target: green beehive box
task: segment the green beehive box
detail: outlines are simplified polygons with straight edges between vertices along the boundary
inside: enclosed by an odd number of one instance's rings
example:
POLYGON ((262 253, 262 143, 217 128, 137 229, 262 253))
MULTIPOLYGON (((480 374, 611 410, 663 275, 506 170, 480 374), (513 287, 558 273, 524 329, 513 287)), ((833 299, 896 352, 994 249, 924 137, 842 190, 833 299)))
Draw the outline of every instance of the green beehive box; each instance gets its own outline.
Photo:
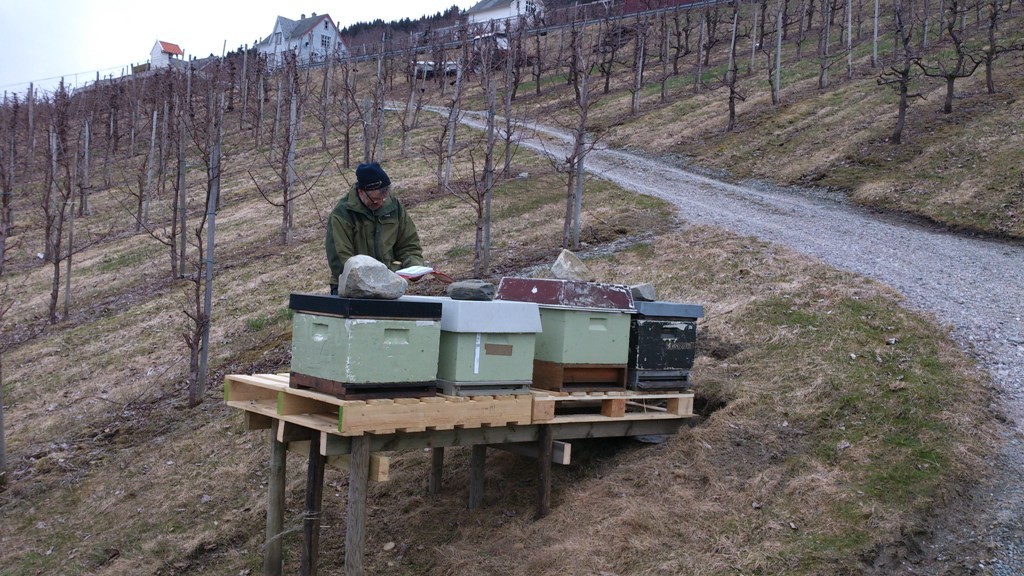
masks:
POLYGON ((540 306, 542 332, 536 336, 535 359, 560 364, 592 364, 625 365, 628 361, 630 314, 625 312, 588 309, 575 309, 540 306))
POLYGON ((394 301, 372 301, 325 296, 293 295, 292 373, 332 382, 359 384, 415 382, 428 382, 436 379, 440 328, 440 306, 419 305, 394 301))
POLYGON ((532 378, 535 334, 481 333, 462 333, 442 331, 440 347, 441 355, 438 364, 438 378, 453 382, 530 382, 532 378))
POLYGON ((522 302, 483 301, 454 300, 442 297, 404 296, 401 301, 437 302, 442 304, 442 313, 438 368, 438 379, 452 383, 531 383, 532 377, 536 333, 541 330, 540 316, 537 304, 522 302))

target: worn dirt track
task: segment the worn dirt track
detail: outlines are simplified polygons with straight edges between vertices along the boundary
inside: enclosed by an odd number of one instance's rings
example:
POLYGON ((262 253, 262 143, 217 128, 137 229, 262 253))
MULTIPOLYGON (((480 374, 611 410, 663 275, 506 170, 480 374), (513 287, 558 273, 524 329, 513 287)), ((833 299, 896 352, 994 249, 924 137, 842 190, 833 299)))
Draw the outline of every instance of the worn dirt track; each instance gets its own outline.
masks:
MULTIPOLYGON (((586 155, 585 170, 623 188, 667 200, 677 207, 680 218, 692 224, 712 225, 782 245, 817 258, 833 266, 881 281, 901 291, 909 306, 932 314, 942 323, 952 326, 954 337, 988 370, 1000 393, 1001 407, 1010 420, 1005 442, 984 482, 918 541, 908 535, 907 551, 897 553, 878 564, 878 573, 1024 575, 1024 453, 1024 431, 1024 245, 984 240, 937 230, 856 208, 826 193, 759 184, 735 185, 689 172, 670 162, 598 146, 586 155)), ((569 155, 572 136, 566 131, 539 125, 530 127, 520 145, 562 159, 569 155)), ((468 112, 461 121, 477 128, 484 127, 483 115, 468 112)))

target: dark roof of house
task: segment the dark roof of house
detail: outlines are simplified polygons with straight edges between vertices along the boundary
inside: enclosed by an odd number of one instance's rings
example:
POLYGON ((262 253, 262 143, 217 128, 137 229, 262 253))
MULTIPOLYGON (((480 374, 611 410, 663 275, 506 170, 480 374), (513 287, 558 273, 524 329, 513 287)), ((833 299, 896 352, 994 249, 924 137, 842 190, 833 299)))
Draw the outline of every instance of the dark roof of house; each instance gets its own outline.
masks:
MULTIPOLYGON (((323 21, 326 20, 331 23, 331 28, 336 28, 328 13, 312 16, 298 20, 292 20, 282 16, 278 16, 274 28, 275 32, 279 26, 284 39, 288 40, 300 38, 311 31, 323 21)), ((261 41, 257 44, 267 44, 272 40, 273 32, 261 41)))

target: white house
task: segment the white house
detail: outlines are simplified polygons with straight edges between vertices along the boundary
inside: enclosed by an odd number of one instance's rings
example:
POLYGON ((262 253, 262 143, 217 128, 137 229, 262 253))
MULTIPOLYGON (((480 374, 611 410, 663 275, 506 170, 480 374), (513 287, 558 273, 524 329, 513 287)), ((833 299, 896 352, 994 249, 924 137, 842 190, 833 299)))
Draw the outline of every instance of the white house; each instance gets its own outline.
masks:
POLYGON ((151 69, 164 68, 169 67, 173 64, 172 60, 180 61, 183 55, 183 51, 178 45, 171 43, 157 40, 151 51, 150 60, 150 65, 151 69))
POLYGON ((521 17, 526 19, 528 26, 535 26, 542 20, 544 8, 542 0, 482 0, 467 10, 467 23, 471 26, 482 26, 492 21, 496 21, 496 26, 503 28, 505 21, 514 22, 521 17))
POLYGON ((268 63, 271 67, 282 65, 284 61, 284 54, 290 51, 295 52, 299 63, 321 62, 330 56, 341 57, 347 55, 348 50, 341 37, 340 31, 328 14, 318 15, 314 12, 309 18, 304 13, 297 21, 278 16, 271 34, 255 45, 259 53, 267 55, 268 63))

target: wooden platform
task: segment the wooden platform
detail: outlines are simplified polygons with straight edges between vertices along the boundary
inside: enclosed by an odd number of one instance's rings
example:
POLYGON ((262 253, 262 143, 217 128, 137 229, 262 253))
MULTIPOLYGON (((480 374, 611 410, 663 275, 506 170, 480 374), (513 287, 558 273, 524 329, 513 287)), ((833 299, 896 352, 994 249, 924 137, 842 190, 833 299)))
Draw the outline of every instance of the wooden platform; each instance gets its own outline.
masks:
POLYGON ((366 400, 344 400, 315 391, 289 388, 289 375, 260 374, 256 375, 230 375, 225 378, 224 388, 225 400, 229 406, 333 434, 344 436, 359 436, 365 434, 390 434, 398 432, 417 432, 531 424, 532 396, 525 395, 456 397, 440 395, 424 398, 409 398, 366 400))
POLYGON ((451 396, 439 394, 432 397, 364 400, 345 400, 315 391, 290 388, 288 374, 260 374, 256 375, 230 375, 225 378, 224 391, 226 404, 251 414, 289 422, 333 435, 348 436, 423 432, 536 424, 584 423, 688 418, 693 415, 693 392, 643 392, 639 391, 567 392, 531 389, 530 394, 487 396, 451 396))
POLYGON ((534 389, 532 393, 533 399, 532 423, 537 424, 554 424, 586 422, 669 419, 689 418, 693 415, 693 392, 669 392, 647 393, 637 391, 585 392, 568 393, 534 389))

